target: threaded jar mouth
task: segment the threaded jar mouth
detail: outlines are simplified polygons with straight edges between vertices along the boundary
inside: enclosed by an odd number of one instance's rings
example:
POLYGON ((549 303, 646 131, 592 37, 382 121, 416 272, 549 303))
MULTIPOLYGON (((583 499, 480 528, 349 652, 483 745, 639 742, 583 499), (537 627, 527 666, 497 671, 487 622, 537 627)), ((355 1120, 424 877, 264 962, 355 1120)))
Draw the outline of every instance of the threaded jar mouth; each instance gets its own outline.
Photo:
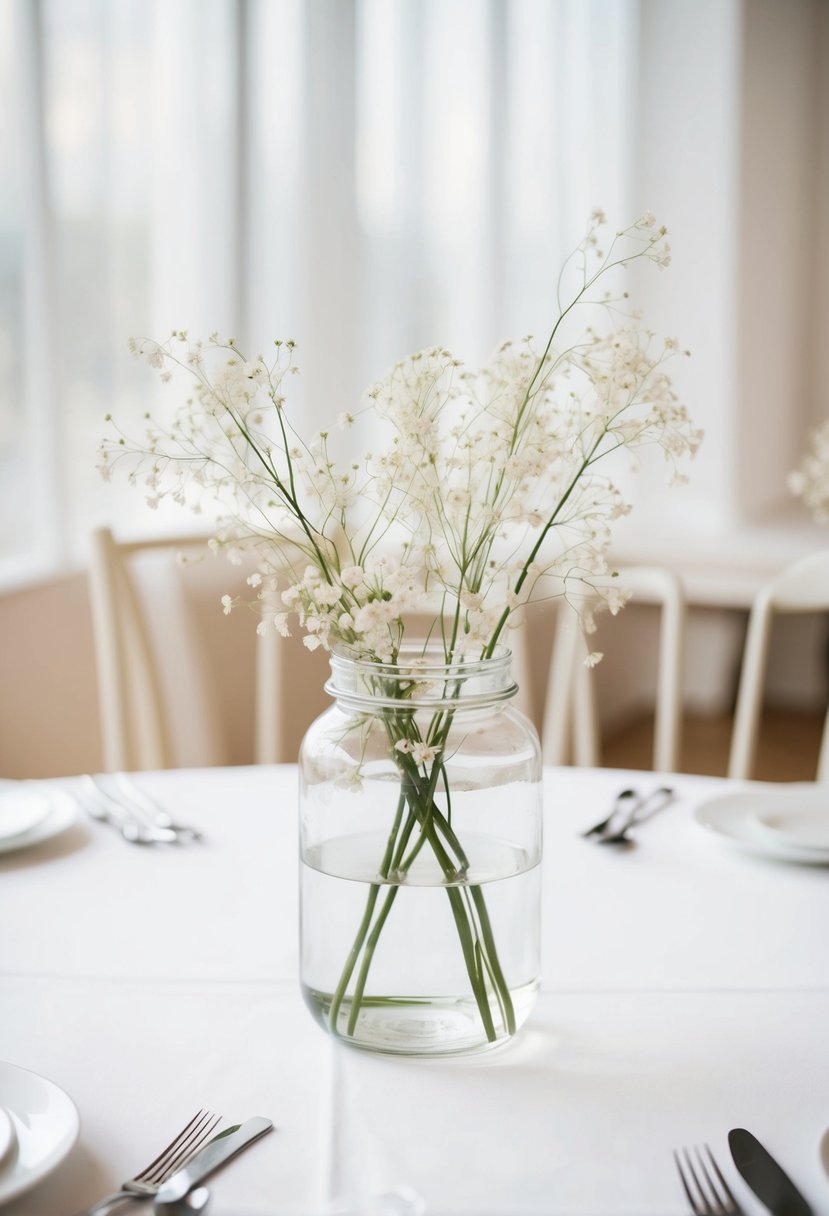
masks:
POLYGON ((337 699, 361 708, 401 708, 401 703, 414 710, 451 708, 472 709, 508 700, 519 690, 511 674, 512 652, 500 646, 491 658, 475 659, 458 658, 447 664, 441 644, 415 641, 402 644, 396 663, 383 663, 352 657, 343 652, 333 652, 330 659, 331 675, 325 686, 326 692, 337 699))

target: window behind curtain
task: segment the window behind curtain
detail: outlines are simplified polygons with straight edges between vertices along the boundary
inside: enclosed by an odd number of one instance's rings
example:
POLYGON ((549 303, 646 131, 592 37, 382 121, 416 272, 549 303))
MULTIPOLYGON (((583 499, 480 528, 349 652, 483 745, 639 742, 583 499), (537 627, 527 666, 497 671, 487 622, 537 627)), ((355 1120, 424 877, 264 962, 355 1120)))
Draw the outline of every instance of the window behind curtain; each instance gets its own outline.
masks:
POLYGON ((172 326, 233 334, 255 354, 276 336, 298 339, 303 370, 293 402, 309 429, 354 403, 367 383, 416 347, 440 341, 470 361, 481 360, 500 337, 543 331, 551 315, 554 274, 594 205, 627 220, 636 0, 64 0, 6 0, 0 7, 0 158, 11 170, 0 175, 0 560, 18 559, 52 569, 80 555, 89 527, 107 521, 123 533, 191 525, 179 512, 158 518, 124 482, 100 483, 95 450, 109 410, 127 425, 155 402, 156 382, 125 350, 130 334, 164 337, 172 326))

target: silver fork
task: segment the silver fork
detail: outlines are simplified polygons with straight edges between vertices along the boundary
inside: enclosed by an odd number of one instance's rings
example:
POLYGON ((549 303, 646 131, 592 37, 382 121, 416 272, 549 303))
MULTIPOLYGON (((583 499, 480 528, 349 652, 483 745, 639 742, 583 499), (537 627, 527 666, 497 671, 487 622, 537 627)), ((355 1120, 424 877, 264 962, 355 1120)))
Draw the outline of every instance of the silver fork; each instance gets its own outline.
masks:
POLYGON ((180 837, 172 829, 151 827, 145 820, 98 785, 92 776, 86 774, 81 777, 81 792, 76 799, 91 818, 112 826, 130 843, 145 845, 164 843, 176 843, 180 837))
MULTIPOLYGON (((164 807, 159 804, 142 788, 138 786, 128 773, 117 772, 112 775, 112 781, 121 797, 128 805, 147 818, 152 828, 168 829, 180 835, 196 840, 203 840, 203 833, 193 826, 173 819, 164 807)), ((100 783, 96 783, 100 789, 100 783)))
POLYGON ((673 1155, 684 1191, 694 1216, 744 1216, 744 1212, 735 1199, 709 1147, 705 1144, 704 1149, 708 1159, 707 1165, 700 1148, 694 1148, 697 1164, 696 1168, 689 1149, 674 1151, 673 1155))
POLYGON ((126 1200, 153 1197, 165 1181, 186 1164, 210 1137, 221 1117, 201 1109, 190 1121, 160 1155, 134 1177, 124 1182, 119 1190, 104 1198, 83 1211, 77 1216, 98 1216, 116 1204, 126 1200))

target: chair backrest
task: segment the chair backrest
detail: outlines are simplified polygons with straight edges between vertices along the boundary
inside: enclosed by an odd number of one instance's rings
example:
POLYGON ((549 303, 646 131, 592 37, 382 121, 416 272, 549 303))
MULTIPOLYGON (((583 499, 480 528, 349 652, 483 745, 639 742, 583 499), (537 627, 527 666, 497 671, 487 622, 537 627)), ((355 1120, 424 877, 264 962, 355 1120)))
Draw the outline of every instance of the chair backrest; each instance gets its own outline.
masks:
MULTIPOLYGON (((811 613, 829 610, 829 550, 823 550, 800 559, 785 569, 757 593, 750 612, 737 696, 728 770, 729 778, 749 779, 755 756, 772 622, 775 613, 811 613)), ((829 780, 829 713, 824 728, 817 769, 818 781, 829 780)))
POLYGON ((154 609, 163 620, 164 630, 177 630, 173 644, 187 676, 195 718, 189 726, 204 740, 205 763, 222 763, 224 758, 217 716, 211 712, 211 700, 199 686, 207 666, 197 638, 187 626, 187 617, 180 592, 176 554, 204 548, 207 539, 190 536, 158 538, 119 544, 108 528, 99 528, 91 537, 89 582, 97 671, 104 768, 108 771, 166 768, 175 765, 175 747, 159 660, 133 560, 144 555, 167 553, 166 572, 159 580, 159 564, 154 585, 154 609))
MULTIPOLYGON (((283 639, 273 627, 257 637, 256 658, 256 698, 254 760, 259 764, 296 763, 303 734, 315 717, 332 703, 323 689, 328 672, 328 655, 322 648, 312 653, 305 649, 298 635, 283 639)), ((299 635, 299 629, 295 628, 292 632, 299 635)))
MULTIPOLYGON (((588 649, 579 618, 578 604, 573 608, 563 599, 556 615, 556 629, 548 678, 542 735, 542 749, 545 763, 558 765, 572 762, 579 766, 597 766, 600 762, 600 734, 593 673, 586 665, 588 649)), ((657 686, 656 690, 653 765, 655 771, 672 772, 678 770, 682 713, 683 662, 685 623, 685 598, 681 582, 674 573, 664 568, 640 566, 621 570, 617 579, 619 587, 631 591, 633 602, 654 605, 660 609, 657 686)))

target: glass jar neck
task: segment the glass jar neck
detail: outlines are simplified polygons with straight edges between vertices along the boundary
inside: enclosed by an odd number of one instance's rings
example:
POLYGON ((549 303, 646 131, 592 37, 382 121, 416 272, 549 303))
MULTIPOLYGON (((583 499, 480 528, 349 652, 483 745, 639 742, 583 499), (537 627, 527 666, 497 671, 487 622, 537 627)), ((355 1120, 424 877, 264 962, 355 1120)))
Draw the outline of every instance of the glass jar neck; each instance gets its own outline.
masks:
POLYGON ((441 645, 411 642, 402 646, 396 663, 380 663, 336 653, 331 656, 331 675, 324 688, 342 705, 365 712, 372 712, 386 708, 400 709, 404 707, 414 711, 469 710, 493 706, 512 698, 518 689, 511 672, 511 651, 500 647, 491 659, 456 659, 447 664, 441 645))

